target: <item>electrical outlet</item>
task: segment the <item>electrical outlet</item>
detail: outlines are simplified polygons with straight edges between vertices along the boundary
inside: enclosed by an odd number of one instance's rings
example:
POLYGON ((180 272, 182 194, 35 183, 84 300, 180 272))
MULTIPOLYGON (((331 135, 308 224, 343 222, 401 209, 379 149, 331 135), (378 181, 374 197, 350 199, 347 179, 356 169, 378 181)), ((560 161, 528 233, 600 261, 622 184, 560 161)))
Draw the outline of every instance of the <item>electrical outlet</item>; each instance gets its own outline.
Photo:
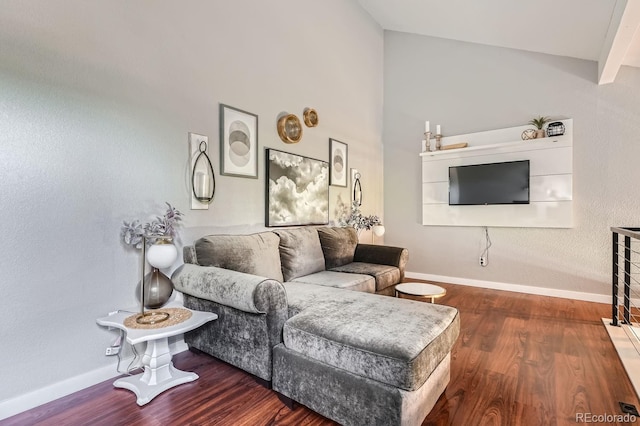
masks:
POLYGON ((111 347, 107 347, 105 353, 106 356, 113 356, 118 354, 120 350, 120 346, 109 346, 111 347))
POLYGON ((484 256, 480 256, 479 261, 480 266, 485 267, 487 266, 488 262, 486 257, 484 256))

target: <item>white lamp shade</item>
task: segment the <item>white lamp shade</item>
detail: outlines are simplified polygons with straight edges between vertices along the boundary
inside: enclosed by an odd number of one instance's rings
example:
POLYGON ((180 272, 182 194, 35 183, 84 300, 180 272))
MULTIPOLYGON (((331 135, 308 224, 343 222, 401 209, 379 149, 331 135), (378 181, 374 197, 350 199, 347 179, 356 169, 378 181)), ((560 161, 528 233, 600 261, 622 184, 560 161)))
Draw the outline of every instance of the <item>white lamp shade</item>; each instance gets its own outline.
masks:
POLYGON ((385 232, 385 227, 382 225, 377 225, 373 227, 373 232, 376 236, 381 237, 385 232))
POLYGON ((151 245, 147 250, 146 256, 147 260, 151 266, 160 269, 168 268, 174 263, 177 258, 178 254, 176 246, 171 243, 163 242, 159 242, 159 243, 151 245))

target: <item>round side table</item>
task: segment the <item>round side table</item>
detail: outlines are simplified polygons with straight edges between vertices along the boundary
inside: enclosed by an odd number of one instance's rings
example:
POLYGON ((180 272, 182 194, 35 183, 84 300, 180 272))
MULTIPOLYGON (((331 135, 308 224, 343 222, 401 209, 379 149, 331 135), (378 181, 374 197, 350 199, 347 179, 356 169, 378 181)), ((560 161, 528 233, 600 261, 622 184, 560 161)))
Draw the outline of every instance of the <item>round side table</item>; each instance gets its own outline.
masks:
POLYGON ((396 297, 401 297, 403 294, 406 295, 422 298, 431 298, 431 303, 435 303, 435 299, 446 295, 446 289, 436 285, 424 283, 412 282, 407 283, 403 283, 396 285, 395 292, 396 297))

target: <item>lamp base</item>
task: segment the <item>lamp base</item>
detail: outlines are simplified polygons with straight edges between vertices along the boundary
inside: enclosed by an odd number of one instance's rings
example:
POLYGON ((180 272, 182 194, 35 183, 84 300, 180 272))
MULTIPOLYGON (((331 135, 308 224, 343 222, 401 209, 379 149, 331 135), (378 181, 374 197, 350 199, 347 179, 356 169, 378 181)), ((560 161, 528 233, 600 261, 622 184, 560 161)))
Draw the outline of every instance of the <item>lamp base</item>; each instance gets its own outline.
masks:
POLYGON ((151 325, 165 321, 170 318, 170 314, 165 312, 159 311, 154 311, 152 312, 144 312, 140 314, 136 317, 136 323, 146 325, 151 325))
POLYGON ((144 308, 152 310, 160 308, 168 302, 173 292, 173 286, 169 277, 162 273, 157 268, 153 268, 153 271, 145 276, 144 283, 144 308))

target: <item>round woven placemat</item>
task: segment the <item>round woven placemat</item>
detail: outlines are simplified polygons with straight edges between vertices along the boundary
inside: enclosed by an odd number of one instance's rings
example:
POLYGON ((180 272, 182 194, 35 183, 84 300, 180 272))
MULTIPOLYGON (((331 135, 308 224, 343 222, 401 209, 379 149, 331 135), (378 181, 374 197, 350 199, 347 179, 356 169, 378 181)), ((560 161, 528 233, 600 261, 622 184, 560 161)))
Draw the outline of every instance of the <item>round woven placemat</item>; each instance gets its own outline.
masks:
POLYGON ((178 324, 187 320, 192 316, 192 312, 186 309, 180 308, 164 308, 164 309, 144 311, 146 313, 161 312, 165 312, 170 315, 168 319, 164 321, 153 324, 140 324, 136 322, 136 318, 141 314, 135 314, 125 318, 124 325, 129 328, 140 329, 155 329, 167 327, 178 324))

